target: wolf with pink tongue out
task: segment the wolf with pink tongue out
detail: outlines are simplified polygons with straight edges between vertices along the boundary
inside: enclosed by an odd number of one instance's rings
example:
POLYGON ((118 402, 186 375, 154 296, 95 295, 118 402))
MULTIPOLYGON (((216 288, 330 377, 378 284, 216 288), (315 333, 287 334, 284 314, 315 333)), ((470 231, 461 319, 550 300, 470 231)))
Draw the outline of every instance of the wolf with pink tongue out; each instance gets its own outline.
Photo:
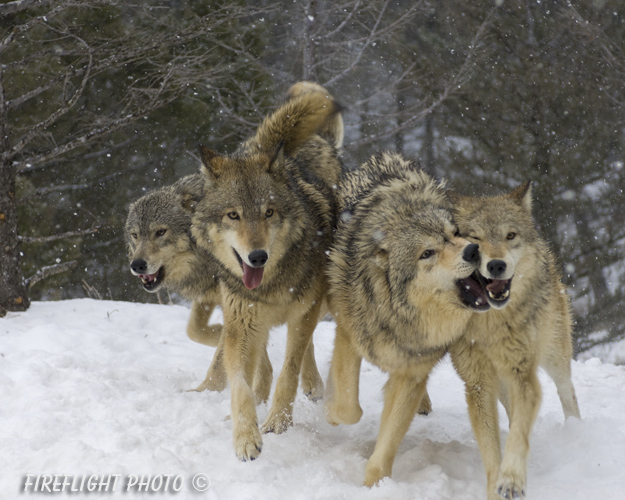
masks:
POLYGON ((257 459, 262 449, 261 431, 283 433, 292 423, 293 407, 302 360, 324 306, 327 287, 325 272, 338 214, 335 190, 342 168, 338 153, 343 137, 343 125, 339 106, 321 86, 301 81, 290 90, 291 98, 263 121, 255 134, 230 155, 222 155, 206 147, 200 147, 205 195, 196 208, 192 224, 192 233, 198 244, 216 258, 220 267, 220 283, 224 318, 223 333, 224 362, 231 391, 234 448, 237 457, 244 461, 257 459), (259 430, 252 386, 255 369, 266 347, 270 328, 286 323, 288 327, 285 361, 277 383, 270 412, 259 430))

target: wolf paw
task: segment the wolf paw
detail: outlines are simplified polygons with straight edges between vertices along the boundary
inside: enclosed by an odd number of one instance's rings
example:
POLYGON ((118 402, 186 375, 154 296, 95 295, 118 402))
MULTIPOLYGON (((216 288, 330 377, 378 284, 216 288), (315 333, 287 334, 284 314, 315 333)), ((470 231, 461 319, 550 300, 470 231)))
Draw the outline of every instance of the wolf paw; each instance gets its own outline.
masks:
POLYGON ((354 405, 337 402, 334 398, 333 398, 326 403, 326 420, 332 425, 344 424, 349 425, 357 423, 362 416, 363 412, 358 402, 354 405))
POLYGON ((431 401, 426 391, 421 401, 418 409, 418 413, 421 415, 427 415, 432 412, 432 406, 431 401))
POLYGON ((257 426, 253 426, 251 429, 235 432, 234 437, 234 445, 236 457, 243 462, 255 460, 260 454, 262 450, 262 438, 257 426))
POLYGON ((369 463, 366 469, 364 485, 370 488, 377 485, 382 479, 388 475, 384 472, 382 468, 377 466, 369 466, 369 463))
POLYGON ((324 386, 323 382, 321 378, 315 380, 302 380, 302 388, 304 393, 309 400, 316 402, 322 400, 324 395, 324 386))
POLYGON ((279 413, 270 413, 262 426, 261 430, 264 434, 271 433, 280 434, 286 431, 289 427, 293 425, 292 414, 285 412, 279 413))
POLYGON ((201 392, 206 390, 218 392, 222 392, 226 388, 227 384, 225 380, 214 378, 207 377, 198 387, 194 389, 190 389, 189 392, 201 392))
POLYGON ((508 500, 521 499, 525 498, 525 493, 524 488, 515 483, 511 480, 500 479, 497 485, 496 490, 500 498, 508 500))

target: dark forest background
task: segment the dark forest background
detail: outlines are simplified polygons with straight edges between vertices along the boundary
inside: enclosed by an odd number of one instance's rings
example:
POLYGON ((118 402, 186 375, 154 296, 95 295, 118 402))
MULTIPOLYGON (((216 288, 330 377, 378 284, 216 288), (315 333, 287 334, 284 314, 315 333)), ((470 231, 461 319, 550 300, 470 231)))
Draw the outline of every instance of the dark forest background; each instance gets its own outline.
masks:
POLYGON ((27 309, 29 301, 90 297, 133 301, 180 300, 144 293, 128 270, 122 230, 129 203, 143 194, 198 169, 197 144, 201 142, 223 152, 232 151, 281 100, 289 86, 303 78, 321 83, 346 107, 345 164, 356 165, 378 149, 393 149, 419 159, 421 164, 466 194, 499 193, 529 178, 533 181, 536 223, 560 258, 566 282, 573 297, 576 316, 576 351, 624 338, 625 235, 623 189, 625 182, 625 3, 619 0, 477 0, 472 2, 395 0, 201 1, 25 0, 0 3, 0 311, 27 309))

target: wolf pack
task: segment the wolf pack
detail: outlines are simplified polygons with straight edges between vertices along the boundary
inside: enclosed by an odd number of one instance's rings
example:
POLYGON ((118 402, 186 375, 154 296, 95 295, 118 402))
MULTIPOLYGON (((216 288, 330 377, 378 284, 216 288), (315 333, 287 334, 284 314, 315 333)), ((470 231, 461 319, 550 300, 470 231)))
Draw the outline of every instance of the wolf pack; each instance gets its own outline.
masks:
POLYGON ((291 87, 284 101, 262 121, 254 134, 228 155, 200 145, 200 171, 144 195, 130 205, 125 230, 131 272, 149 293, 165 288, 192 302, 187 331, 190 340, 217 348, 204 380, 195 391, 230 389, 234 453, 243 462, 260 457, 264 433, 283 433, 291 426, 298 383, 309 400, 324 400, 326 420, 333 425, 357 423, 363 414, 359 401, 359 375, 363 357, 388 373, 378 438, 364 472, 364 484, 370 488, 392 473, 393 460, 415 414, 432 412, 426 384, 433 368, 447 353, 465 386, 468 412, 486 474, 488 500, 525 497, 530 435, 542 399, 537 369, 541 366, 555 382, 565 418, 581 416, 571 378, 572 324, 569 298, 552 251, 538 232, 532 216, 532 193, 529 181, 506 193, 486 197, 463 194, 422 170, 415 160, 393 152, 379 152, 359 166, 344 166, 341 153, 344 139, 342 108, 320 84, 300 81, 291 87), (319 320, 329 313, 336 323, 335 343, 327 382, 320 376, 314 356, 313 333, 319 320), (266 419, 259 427, 256 406, 270 399, 274 371, 266 350, 271 327, 287 324, 285 357, 266 419), (498 418, 499 400, 508 415, 509 431, 502 450, 498 418), (223 310, 223 324, 208 324, 216 305, 223 310))

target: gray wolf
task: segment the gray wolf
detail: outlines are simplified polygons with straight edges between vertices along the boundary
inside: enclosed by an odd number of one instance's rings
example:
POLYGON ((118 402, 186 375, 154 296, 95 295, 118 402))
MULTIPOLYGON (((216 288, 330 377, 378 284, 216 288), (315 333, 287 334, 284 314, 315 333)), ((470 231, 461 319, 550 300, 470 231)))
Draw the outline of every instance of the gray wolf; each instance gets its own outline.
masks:
POLYGON ((345 175, 339 186, 340 221, 335 238, 328 274, 331 285, 330 308, 337 324, 334 350, 327 387, 329 398, 326 403, 327 419, 331 424, 354 424, 363 415, 357 398, 360 366, 363 357, 389 373, 381 422, 375 449, 366 466, 365 485, 371 486, 390 474, 398 447, 424 397, 429 372, 446 352, 446 348, 462 334, 474 311, 486 311, 489 307, 485 291, 475 277, 478 264, 478 246, 460 237, 451 214, 452 205, 446 196, 443 185, 421 170, 416 163, 396 154, 384 153, 374 156, 357 169, 345 175))
MULTIPOLYGON (((196 205, 203 195, 204 176, 198 173, 181 178, 172 185, 163 187, 150 192, 135 201, 130 205, 124 231, 131 273, 141 279, 144 290, 153 293, 163 288, 178 293, 186 299, 192 301, 191 312, 187 327, 187 334, 192 341, 213 347, 217 346, 221 335, 222 325, 208 325, 208 321, 214 309, 221 301, 218 275, 220 271, 218 261, 203 249, 197 246, 191 235, 191 219, 196 205)), ((221 354, 217 351, 205 380, 196 390, 223 390, 227 384, 221 354)), ((269 359, 266 355, 260 367, 259 385, 255 387, 256 398, 261 402, 268 398, 271 386, 272 368, 269 359)))
POLYGON ((541 401, 541 391, 537 375, 537 367, 542 365, 555 382, 565 417, 580 415, 571 376, 570 362, 572 354, 570 303, 557 268, 555 257, 537 231, 532 216, 531 190, 529 181, 510 193, 488 197, 468 197, 454 194, 454 217, 462 235, 479 246, 481 279, 487 291, 491 310, 485 314, 472 316, 463 336, 451 346, 450 351, 454 366, 465 383, 470 418, 482 456, 487 476, 488 498, 523 498, 526 486, 526 468, 531 430, 541 401), (510 422, 510 430, 501 459, 497 404, 498 395, 506 409, 510 422))
MULTIPOLYGON (((219 283, 220 264, 209 252, 197 246, 191 234, 191 220, 196 205, 203 195, 204 176, 198 173, 181 178, 173 185, 163 187, 150 192, 130 204, 124 232, 131 272, 141 280, 143 289, 151 293, 163 288, 180 294, 183 298, 192 301, 190 317, 187 326, 187 335, 193 341, 212 347, 218 347, 205 379, 195 390, 200 391, 206 390, 221 391, 225 389, 227 382, 223 360, 223 347, 219 344, 222 328, 222 324, 207 325, 215 306, 222 304, 219 283)), ((302 371, 302 387, 308 396, 315 399, 321 396, 320 384, 314 356, 314 347, 312 343, 306 351, 302 371)), ((257 402, 267 401, 270 393, 273 372, 271 363, 265 351, 262 355, 254 380, 254 394, 257 402)))
POLYGON ((219 276, 224 316, 224 361, 232 395, 233 442, 236 455, 242 460, 253 460, 261 453, 262 443, 251 385, 255 368, 266 345, 270 327, 284 323, 288 324, 287 347, 283 368, 278 380, 270 412, 261 428, 263 432, 284 432, 292 423, 292 408, 303 355, 314 331, 327 290, 325 268, 337 218, 335 190, 342 168, 335 146, 338 140, 328 141, 317 134, 341 109, 323 88, 319 92, 305 92, 288 100, 261 123, 255 135, 246 141, 232 155, 222 155, 206 147, 200 147, 205 196, 197 205, 192 224, 192 233, 198 244, 218 260, 222 268, 219 276))

